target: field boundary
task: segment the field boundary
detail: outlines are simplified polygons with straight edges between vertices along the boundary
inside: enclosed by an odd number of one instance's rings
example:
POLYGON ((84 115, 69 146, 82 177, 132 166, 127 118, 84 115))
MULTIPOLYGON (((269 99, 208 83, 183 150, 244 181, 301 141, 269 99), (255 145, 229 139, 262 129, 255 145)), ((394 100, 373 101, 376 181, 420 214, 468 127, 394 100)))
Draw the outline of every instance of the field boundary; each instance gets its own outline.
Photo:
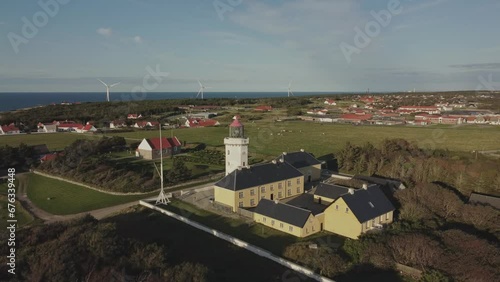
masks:
POLYGON ((315 273, 315 272, 290 261, 275 255, 270 252, 237 238, 216 230, 177 214, 166 210, 142 200, 138 202, 143 206, 159 212, 198 229, 219 238, 245 249, 255 254, 273 261, 279 264, 302 274, 306 276, 321 282, 335 282, 335 281, 315 273))
MULTIPOLYGON (((154 192, 159 192, 161 189, 156 189, 151 191, 145 192, 135 192, 125 193, 108 191, 97 188, 83 183, 68 179, 62 177, 49 174, 35 170, 31 171, 35 174, 54 179, 66 182, 77 185, 107 194, 121 196, 144 195, 150 194, 154 192)), ((217 179, 222 173, 220 174, 216 174, 206 179, 202 179, 201 181, 195 181, 183 183, 168 187, 165 187, 165 191, 171 191, 177 188, 182 187, 193 184, 193 185, 200 184, 200 185, 208 181, 213 179, 217 179)), ((191 187, 186 187, 187 190, 191 187)))

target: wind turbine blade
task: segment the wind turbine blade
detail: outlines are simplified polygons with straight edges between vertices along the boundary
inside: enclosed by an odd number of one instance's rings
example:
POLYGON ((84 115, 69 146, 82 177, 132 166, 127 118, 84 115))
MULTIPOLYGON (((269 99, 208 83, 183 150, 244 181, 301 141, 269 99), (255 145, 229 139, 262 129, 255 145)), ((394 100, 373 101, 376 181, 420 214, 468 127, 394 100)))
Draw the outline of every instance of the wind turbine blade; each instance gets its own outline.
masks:
POLYGON ((288 89, 289 88, 291 88, 292 83, 292 79, 289 83, 288 89))
POLYGON ((113 84, 109 86, 111 88, 121 83, 122 82, 118 82, 118 83, 113 84))
POLYGON ((203 87, 202 83, 198 80, 198 82, 201 88, 202 87, 203 87))
POLYGON ((108 87, 108 85, 101 80, 99 79, 96 80, 100 81, 104 86, 108 87))

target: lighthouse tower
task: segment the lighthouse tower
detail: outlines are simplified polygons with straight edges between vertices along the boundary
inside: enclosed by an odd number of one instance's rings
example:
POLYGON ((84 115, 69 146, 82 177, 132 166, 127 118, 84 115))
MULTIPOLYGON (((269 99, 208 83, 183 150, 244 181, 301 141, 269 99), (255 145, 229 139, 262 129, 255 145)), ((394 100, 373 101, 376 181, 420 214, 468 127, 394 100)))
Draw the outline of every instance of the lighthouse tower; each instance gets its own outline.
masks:
POLYGON ((225 156, 226 166, 226 176, 240 167, 248 166, 248 152, 249 138, 245 138, 244 133, 244 127, 236 117, 229 127, 229 136, 224 139, 226 158, 225 156))

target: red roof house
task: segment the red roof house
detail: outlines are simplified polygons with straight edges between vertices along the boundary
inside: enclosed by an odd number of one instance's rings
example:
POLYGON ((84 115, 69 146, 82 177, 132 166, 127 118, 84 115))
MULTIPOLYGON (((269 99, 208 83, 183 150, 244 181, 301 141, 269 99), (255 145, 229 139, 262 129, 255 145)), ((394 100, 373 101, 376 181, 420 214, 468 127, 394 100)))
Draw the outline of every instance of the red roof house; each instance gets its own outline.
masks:
POLYGON ((254 109, 256 111, 272 111, 273 107, 272 109, 272 106, 268 106, 262 105, 264 106, 259 106, 254 109))
POLYGON ((168 138, 166 137, 158 138, 160 137, 154 137, 156 138, 145 139, 140 143, 136 151, 136 156, 141 157, 145 159, 155 159, 160 158, 160 150, 162 150, 164 157, 168 156, 172 156, 181 152, 181 143, 177 137, 168 138))

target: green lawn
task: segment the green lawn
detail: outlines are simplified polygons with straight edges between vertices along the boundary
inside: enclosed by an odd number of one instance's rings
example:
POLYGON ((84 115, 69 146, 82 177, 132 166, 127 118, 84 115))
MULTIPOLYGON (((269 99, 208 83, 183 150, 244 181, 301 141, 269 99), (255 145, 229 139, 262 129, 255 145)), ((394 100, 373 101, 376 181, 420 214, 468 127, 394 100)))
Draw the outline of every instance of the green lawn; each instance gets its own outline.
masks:
POLYGON ((61 150, 75 141, 79 139, 94 138, 100 138, 100 136, 95 136, 87 134, 69 133, 53 133, 49 134, 31 134, 9 135, 0 136, 0 146, 7 145, 13 146, 17 146, 21 143, 24 143, 28 145, 46 144, 50 150, 61 150))
MULTIPOLYGON (((487 126, 469 125, 457 127, 443 125, 424 127, 398 126, 359 126, 335 124, 324 124, 298 121, 294 122, 267 122, 257 121, 253 123, 249 122, 245 123, 246 134, 250 139, 250 154, 256 155, 275 156, 284 151, 296 151, 302 149, 312 152, 317 156, 333 153, 343 147, 345 143, 349 142, 360 145, 368 141, 377 144, 385 139, 394 138, 400 138, 416 142, 421 146, 425 148, 448 149, 452 151, 458 151, 489 150, 500 149, 500 126, 487 126)), ((183 141, 190 143, 204 143, 210 146, 216 146, 223 147, 223 140, 228 134, 227 126, 207 128, 179 129, 173 130, 173 134, 183 141)), ((130 138, 145 138, 156 137, 159 133, 151 131, 142 131, 138 132, 122 133, 116 135, 130 138)), ((169 130, 164 133, 171 134, 169 130)))
POLYGON ((177 200, 175 200, 165 208, 193 220, 215 229, 231 235, 272 252, 277 255, 281 256, 286 247, 294 243, 304 241, 311 241, 318 242, 343 244, 344 238, 327 232, 322 232, 306 238, 298 238, 263 225, 254 223, 248 224, 242 220, 225 217, 196 207, 188 203, 177 200))
POLYGON ((31 201, 38 207, 52 214, 63 215, 74 214, 112 206, 150 197, 157 194, 156 192, 146 195, 131 195, 123 196, 106 194, 80 186, 34 174, 30 174, 26 180, 28 183, 27 194, 31 201))

